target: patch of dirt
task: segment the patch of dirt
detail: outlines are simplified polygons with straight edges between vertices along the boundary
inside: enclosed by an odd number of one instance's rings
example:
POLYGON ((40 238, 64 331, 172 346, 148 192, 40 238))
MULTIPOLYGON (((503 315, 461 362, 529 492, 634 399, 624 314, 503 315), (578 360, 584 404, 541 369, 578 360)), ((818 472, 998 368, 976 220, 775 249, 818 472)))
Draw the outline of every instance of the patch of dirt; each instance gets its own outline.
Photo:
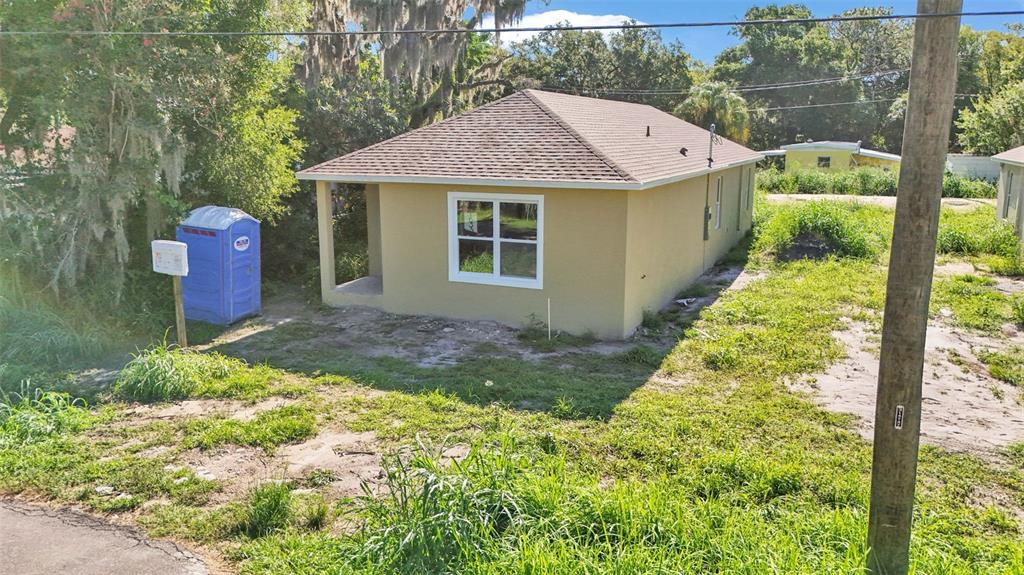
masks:
POLYGON ((793 238, 791 245, 786 249, 784 253, 780 254, 779 259, 783 261, 793 261, 803 259, 824 259, 833 254, 835 250, 826 239, 816 234, 800 234, 793 238))
MULTIPOLYGON (((398 315, 363 306, 328 307, 307 304, 295 293, 284 291, 265 301, 263 315, 226 332, 210 343, 196 348, 200 351, 229 345, 231 355, 261 359, 268 351, 277 354, 293 351, 297 354, 309 353, 311 349, 347 350, 362 357, 390 357, 403 359, 421 367, 449 366, 479 355, 484 349, 489 356, 505 355, 535 361, 573 353, 615 354, 628 350, 638 342, 670 344, 676 342, 675 333, 649 333, 642 329, 626 341, 598 341, 578 346, 566 346, 550 352, 537 351, 518 339, 521 330, 492 321, 457 320, 430 316, 398 315)), ((721 291, 741 288, 762 276, 748 273, 738 266, 719 266, 710 270, 693 283, 712 287, 712 293, 690 302, 684 311, 695 314, 701 308, 714 302, 721 291)), ((672 302, 669 307, 680 307, 672 302)))
POLYGON ((352 497, 362 493, 361 485, 363 481, 373 485, 379 482, 383 475, 381 447, 374 434, 335 429, 329 429, 304 442, 280 447, 271 455, 258 448, 230 446, 208 451, 195 449, 182 454, 176 467, 188 467, 199 477, 220 482, 223 490, 214 498, 218 504, 234 499, 260 483, 276 480, 303 480, 314 471, 328 479, 327 491, 334 497, 352 497))
MULTIPOLYGON (((991 377, 973 350, 1004 348, 1008 341, 962 332, 942 322, 929 322, 926 344, 923 392, 922 423, 922 440, 952 450, 986 453, 1001 449, 1012 443, 1024 441, 1024 397, 1021 390, 991 377)), ((871 332, 865 323, 848 321, 848 329, 832 334, 847 348, 847 358, 833 365, 825 372, 792 383, 793 388, 813 393, 821 405, 829 410, 853 414, 859 417, 857 429, 863 437, 870 439, 873 432, 874 409, 878 374, 878 335, 871 332)), ((1023 344, 1024 339, 1017 335, 1010 338, 1010 343, 1023 344)))
POLYGON ((134 421, 145 421, 200 417, 204 417, 217 414, 229 415, 240 420, 250 420, 260 413, 292 403, 297 400, 277 396, 254 402, 247 402, 238 400, 204 399, 185 400, 171 404, 139 405, 129 410, 128 414, 139 419, 134 421))
POLYGON ((358 432, 330 430, 321 433, 315 437, 302 443, 287 446, 279 450, 276 456, 284 462, 286 476, 290 478, 301 478, 316 470, 331 474, 330 491, 338 497, 351 497, 362 493, 361 485, 364 481, 372 485, 378 482, 383 476, 381 456, 375 434, 371 432, 358 432))

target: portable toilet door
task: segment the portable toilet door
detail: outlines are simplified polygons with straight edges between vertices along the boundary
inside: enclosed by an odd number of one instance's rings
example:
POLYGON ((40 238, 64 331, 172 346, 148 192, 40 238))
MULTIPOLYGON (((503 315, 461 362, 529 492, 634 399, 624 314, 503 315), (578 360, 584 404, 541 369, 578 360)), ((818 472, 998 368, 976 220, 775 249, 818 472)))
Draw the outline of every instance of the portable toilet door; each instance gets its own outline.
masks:
POLYGON ((214 206, 207 206, 194 210, 177 228, 176 238, 188 245, 189 275, 182 278, 182 284, 186 318, 226 325, 243 318, 259 314, 261 309, 260 237, 259 222, 239 209, 214 206))

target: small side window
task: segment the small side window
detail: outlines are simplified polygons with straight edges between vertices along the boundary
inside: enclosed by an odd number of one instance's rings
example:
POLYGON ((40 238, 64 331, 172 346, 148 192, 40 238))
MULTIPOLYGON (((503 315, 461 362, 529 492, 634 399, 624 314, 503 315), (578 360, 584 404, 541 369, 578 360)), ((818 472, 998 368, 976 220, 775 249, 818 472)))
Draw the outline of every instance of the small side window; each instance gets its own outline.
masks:
POLYGON ((830 156, 819 156, 817 159, 817 168, 829 168, 830 166, 831 160, 830 156))

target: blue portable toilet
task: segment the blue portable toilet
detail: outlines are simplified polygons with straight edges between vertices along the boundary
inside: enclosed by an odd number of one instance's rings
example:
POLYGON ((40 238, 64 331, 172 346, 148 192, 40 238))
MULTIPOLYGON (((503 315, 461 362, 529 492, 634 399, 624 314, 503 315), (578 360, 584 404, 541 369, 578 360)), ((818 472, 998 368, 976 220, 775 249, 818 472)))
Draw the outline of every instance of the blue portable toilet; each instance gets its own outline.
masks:
POLYGON ((188 245, 189 274, 181 279, 186 319, 204 321, 225 326, 242 318, 259 314, 261 309, 260 230, 258 221, 240 209, 215 206, 206 206, 195 209, 176 229, 176 239, 188 245))

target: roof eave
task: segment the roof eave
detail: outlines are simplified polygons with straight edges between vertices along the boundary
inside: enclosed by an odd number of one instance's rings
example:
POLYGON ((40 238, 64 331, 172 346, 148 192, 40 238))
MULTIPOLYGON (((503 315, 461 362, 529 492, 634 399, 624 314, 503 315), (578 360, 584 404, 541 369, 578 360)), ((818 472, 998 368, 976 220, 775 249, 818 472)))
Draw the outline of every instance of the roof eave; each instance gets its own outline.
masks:
POLYGON ((1024 166, 1024 160, 1017 160, 1006 158, 1001 158, 997 155, 992 157, 993 160, 999 163, 1003 163, 1018 166, 1024 166))
POLYGON ((296 177, 301 180, 361 184, 430 184, 453 185, 472 185, 506 187, 567 188, 582 189, 642 189, 643 183, 634 181, 613 182, 605 181, 527 180, 492 178, 467 178, 436 176, 391 176, 348 174, 340 175, 297 172, 296 177))
POLYGON ((298 180, 362 184, 380 184, 385 183, 408 184, 474 185, 504 187, 558 188, 583 189, 634 190, 643 190, 684 180, 733 167, 755 163, 763 159, 763 155, 759 154, 752 157, 716 165, 712 167, 696 170, 643 182, 637 181, 612 182, 606 181, 533 180, 526 180, 491 178, 462 178, 438 176, 389 176, 350 174, 342 175, 322 174, 305 171, 295 173, 298 180))

